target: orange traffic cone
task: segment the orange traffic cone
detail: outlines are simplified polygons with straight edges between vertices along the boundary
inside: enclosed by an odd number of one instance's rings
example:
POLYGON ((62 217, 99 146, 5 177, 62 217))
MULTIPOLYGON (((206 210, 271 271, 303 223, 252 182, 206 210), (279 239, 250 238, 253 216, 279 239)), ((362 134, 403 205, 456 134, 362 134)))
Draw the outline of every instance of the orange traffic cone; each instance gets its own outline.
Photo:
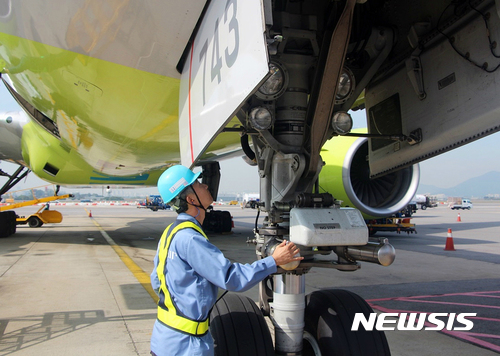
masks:
POLYGON ((448 230, 446 242, 444 250, 449 251, 455 251, 451 228, 448 229, 448 230))
POLYGON ((88 216, 91 217, 92 217, 92 214, 90 209, 88 216))
POLYGON ((461 218, 460 213, 458 213, 457 220, 457 222, 461 222, 461 218))

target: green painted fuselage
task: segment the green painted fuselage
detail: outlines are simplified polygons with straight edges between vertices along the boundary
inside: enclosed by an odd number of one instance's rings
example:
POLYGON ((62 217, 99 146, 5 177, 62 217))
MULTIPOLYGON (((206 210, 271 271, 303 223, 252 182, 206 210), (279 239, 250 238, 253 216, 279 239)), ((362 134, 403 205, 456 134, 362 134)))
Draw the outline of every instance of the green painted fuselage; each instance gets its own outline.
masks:
MULTIPOLYGON (((57 134, 50 133, 35 121, 25 126, 22 144, 24 162, 42 179, 65 184, 140 184, 155 185, 157 176, 169 165, 180 162, 178 123, 180 75, 174 70, 190 35, 202 5, 184 5, 196 9, 195 14, 185 19, 173 13, 169 14, 170 19, 187 23, 183 29, 179 23, 178 33, 158 34, 164 23, 146 11, 156 8, 163 11, 174 5, 155 5, 150 1, 145 1, 142 10, 131 13, 135 6, 127 1, 117 1, 112 13, 108 13, 105 4, 88 1, 65 2, 57 1, 50 3, 51 9, 41 10, 41 5, 26 4, 21 1, 13 4, 10 14, 0 19, 0 70, 5 81, 31 106, 40 112, 57 127, 57 134), (141 28, 137 27, 141 19, 145 22, 141 28)), ((205 153, 205 158, 239 149, 239 134, 222 133, 205 153)))

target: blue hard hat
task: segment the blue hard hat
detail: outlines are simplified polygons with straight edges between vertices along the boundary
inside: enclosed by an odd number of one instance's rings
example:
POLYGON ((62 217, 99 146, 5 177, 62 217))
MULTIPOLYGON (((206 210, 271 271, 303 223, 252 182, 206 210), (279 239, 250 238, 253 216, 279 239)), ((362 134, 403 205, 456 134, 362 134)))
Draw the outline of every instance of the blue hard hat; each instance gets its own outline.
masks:
POLYGON ((163 201, 167 203, 170 202, 187 187, 196 181, 201 174, 201 172, 197 173, 192 172, 191 170, 181 165, 176 165, 169 168, 164 172, 162 174, 158 180, 157 186, 163 201))

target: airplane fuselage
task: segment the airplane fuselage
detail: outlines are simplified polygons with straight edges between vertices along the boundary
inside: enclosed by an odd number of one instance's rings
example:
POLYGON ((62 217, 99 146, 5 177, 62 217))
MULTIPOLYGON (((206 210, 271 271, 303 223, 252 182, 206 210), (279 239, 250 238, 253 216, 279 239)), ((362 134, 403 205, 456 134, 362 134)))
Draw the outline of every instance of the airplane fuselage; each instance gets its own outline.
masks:
MULTIPOLYGON (((39 111, 41 115, 33 115, 60 143, 64 150, 74 152, 98 172, 108 175, 122 176, 139 174, 154 170, 160 170, 171 164, 180 162, 178 123, 180 75, 176 68, 204 5, 198 2, 159 2, 148 1, 137 4, 122 0, 112 4, 90 1, 55 1, 48 4, 9 2, 9 11, 0 17, 0 45, 1 68, 4 78, 29 109, 39 111)), ((222 135, 218 143, 213 146, 215 150, 237 149, 238 134, 222 135)), ((61 169, 66 161, 59 159, 49 164, 61 169)), ((23 152, 25 157, 35 152, 23 152)), ((40 172, 43 178, 53 178, 40 172)))

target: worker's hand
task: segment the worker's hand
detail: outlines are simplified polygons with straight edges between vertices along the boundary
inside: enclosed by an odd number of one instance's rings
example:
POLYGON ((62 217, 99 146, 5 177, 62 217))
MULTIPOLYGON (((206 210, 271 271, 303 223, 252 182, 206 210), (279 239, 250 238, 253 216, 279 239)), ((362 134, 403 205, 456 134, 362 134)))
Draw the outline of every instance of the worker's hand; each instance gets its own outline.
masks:
POLYGON ((281 266, 293 261, 299 261, 305 259, 299 256, 295 257, 301 250, 292 242, 285 240, 280 244, 276 247, 272 255, 275 261, 277 266, 281 266))

